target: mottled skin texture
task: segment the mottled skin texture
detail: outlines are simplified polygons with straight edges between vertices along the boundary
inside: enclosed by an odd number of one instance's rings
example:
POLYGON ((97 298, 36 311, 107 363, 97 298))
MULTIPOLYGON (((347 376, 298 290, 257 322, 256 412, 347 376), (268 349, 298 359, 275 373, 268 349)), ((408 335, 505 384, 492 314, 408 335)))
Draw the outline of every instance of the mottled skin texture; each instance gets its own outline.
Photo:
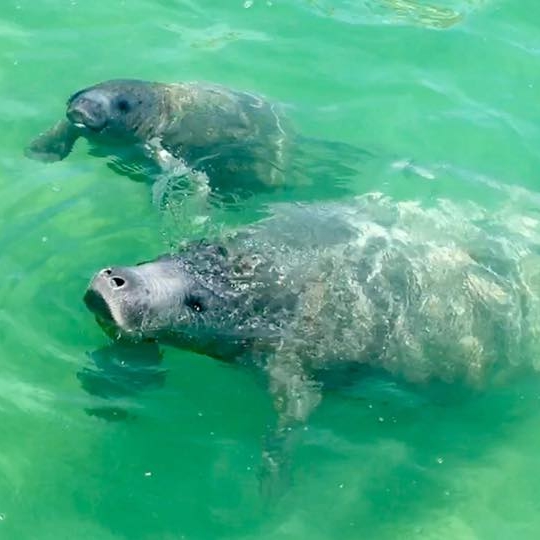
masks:
POLYGON ((419 384, 431 381, 456 382, 479 388, 522 367, 531 369, 534 357, 529 349, 538 343, 539 311, 538 252, 540 229, 538 222, 516 216, 490 215, 473 206, 462 208, 442 200, 428 208, 375 195, 365 195, 349 205, 307 206, 283 205, 271 219, 213 242, 188 244, 179 253, 137 266, 105 269, 96 275, 85 296, 88 305, 111 335, 129 340, 156 340, 225 360, 255 363, 267 372, 279 416, 279 433, 305 419, 321 398, 321 375, 346 366, 368 366, 419 384))
POLYGON ((214 187, 221 189, 254 190, 279 185, 283 182, 283 169, 287 151, 287 136, 275 106, 258 96, 233 90, 217 85, 201 83, 185 83, 169 84, 136 80, 110 80, 82 90, 71 96, 67 103, 66 118, 35 139, 26 150, 27 156, 44 161, 59 161, 69 155, 78 137, 85 137, 96 145, 113 151, 127 147, 138 147, 142 155, 150 158, 165 171, 185 171, 186 167, 206 173, 214 187))

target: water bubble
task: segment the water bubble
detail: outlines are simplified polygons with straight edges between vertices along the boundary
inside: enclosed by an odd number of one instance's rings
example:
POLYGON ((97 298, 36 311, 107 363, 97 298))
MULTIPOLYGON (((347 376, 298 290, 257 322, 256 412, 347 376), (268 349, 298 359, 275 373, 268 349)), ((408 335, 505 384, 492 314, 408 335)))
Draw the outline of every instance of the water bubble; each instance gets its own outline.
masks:
POLYGON ((244 8, 247 9, 248 9, 253 6, 253 0, 246 0, 243 5, 244 8))
POLYGON ((442 464, 444 461, 442 457, 437 457, 437 459, 436 460, 438 464, 442 464))
POLYGON ((150 471, 148 471, 144 473, 145 478, 146 477, 150 477, 152 476, 152 472, 150 471))

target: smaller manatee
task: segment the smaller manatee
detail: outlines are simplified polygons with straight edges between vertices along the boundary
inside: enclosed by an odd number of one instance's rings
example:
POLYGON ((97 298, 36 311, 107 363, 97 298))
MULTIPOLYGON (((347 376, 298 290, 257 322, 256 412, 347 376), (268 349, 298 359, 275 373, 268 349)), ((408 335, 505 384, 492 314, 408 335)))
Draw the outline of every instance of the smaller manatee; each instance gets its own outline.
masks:
POLYGON ((232 90, 220 85, 201 83, 180 83, 170 84, 137 80, 110 80, 76 92, 67 102, 66 117, 30 143, 25 152, 28 157, 48 162, 59 161, 69 155, 77 138, 84 137, 97 147, 105 149, 113 155, 122 155, 122 149, 132 150, 136 146, 141 158, 150 158, 162 171, 185 172, 191 169, 203 172, 209 177, 212 186, 227 189, 258 189, 282 184, 287 150, 288 137, 284 122, 275 105, 254 94, 232 90))

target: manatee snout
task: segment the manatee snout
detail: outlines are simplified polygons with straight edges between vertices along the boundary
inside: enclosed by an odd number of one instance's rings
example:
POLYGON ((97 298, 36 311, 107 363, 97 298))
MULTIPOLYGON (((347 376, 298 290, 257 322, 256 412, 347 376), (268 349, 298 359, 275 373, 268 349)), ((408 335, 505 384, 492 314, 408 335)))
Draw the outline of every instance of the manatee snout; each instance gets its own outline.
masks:
POLYGON ((102 91, 94 89, 92 90, 82 91, 75 94, 69 99, 67 107, 66 115, 69 121, 76 127, 87 128, 93 131, 98 132, 102 131, 107 125, 111 114, 111 106, 109 97, 102 91))
POLYGON ((124 324, 124 305, 130 289, 137 286, 133 277, 126 269, 120 268, 106 268, 99 271, 93 278, 85 294, 84 299, 87 306, 96 316, 101 322, 108 323, 112 325, 121 323, 124 324))
POLYGON ((92 279, 84 296, 84 300, 86 304, 106 330, 113 331, 116 336, 128 337, 132 339, 153 337, 153 333, 168 330, 172 320, 178 320, 188 315, 188 304, 192 298, 193 282, 179 263, 174 258, 164 258, 134 266, 105 268, 99 271, 92 279))

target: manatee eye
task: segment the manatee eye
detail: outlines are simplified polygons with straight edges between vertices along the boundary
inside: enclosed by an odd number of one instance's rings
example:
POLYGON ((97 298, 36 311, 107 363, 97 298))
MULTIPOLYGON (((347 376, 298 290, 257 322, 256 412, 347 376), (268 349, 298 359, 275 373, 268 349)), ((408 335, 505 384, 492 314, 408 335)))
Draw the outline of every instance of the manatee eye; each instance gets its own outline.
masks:
POLYGON ((129 112, 131 108, 130 104, 127 99, 122 98, 122 99, 119 100, 117 104, 118 109, 123 113, 125 113, 129 112))
POLYGON ((200 297, 194 296, 190 296, 186 298, 185 303, 190 309, 196 312, 203 312, 205 309, 204 305, 200 297))

